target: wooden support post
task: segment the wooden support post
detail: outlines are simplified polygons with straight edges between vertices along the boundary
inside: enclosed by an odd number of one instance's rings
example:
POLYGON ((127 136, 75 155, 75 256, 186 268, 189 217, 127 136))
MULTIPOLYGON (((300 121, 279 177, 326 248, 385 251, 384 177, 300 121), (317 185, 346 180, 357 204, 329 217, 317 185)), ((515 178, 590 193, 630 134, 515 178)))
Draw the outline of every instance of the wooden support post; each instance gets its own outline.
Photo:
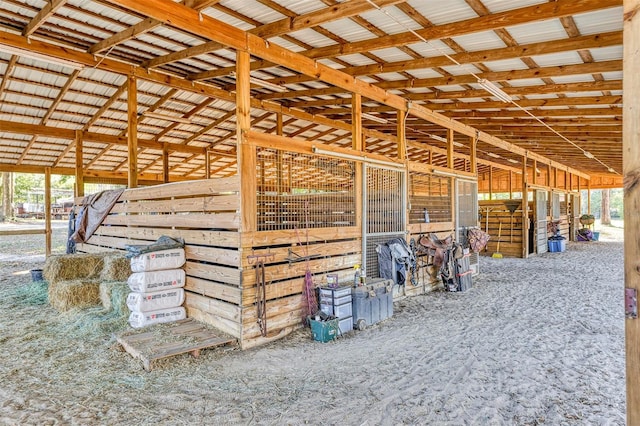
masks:
POLYGON ((256 168, 256 148, 249 144, 246 136, 251 127, 251 118, 250 114, 251 106, 250 81, 250 54, 245 51, 237 51, 236 70, 236 115, 238 148, 237 153, 238 173, 240 177, 241 199, 241 232, 257 231, 257 194, 256 187, 257 183, 256 168))
POLYGON ((470 138, 470 172, 477 176, 477 147, 478 133, 476 133, 476 135, 470 138))
POLYGON ((564 189, 566 190, 568 189, 569 181, 569 174, 567 170, 565 170, 564 173, 564 189))
POLYGON ((591 184, 590 179, 587 183, 587 214, 591 214, 591 184))
POLYGON ((282 136, 283 134, 283 115, 281 112, 277 112, 279 113, 276 113, 276 133, 278 136, 282 136))
POLYGON ((523 156, 522 171, 522 258, 528 258, 529 234, 528 229, 530 224, 528 218, 528 188, 527 165, 527 156, 523 156))
POLYGON ((137 153, 138 149, 137 132, 137 80, 135 76, 129 75, 127 82, 127 97, 128 119, 128 127, 127 131, 128 139, 128 188, 136 188, 138 184, 137 177, 137 153))
POLYGON ((49 257, 51 254, 52 238, 51 215, 51 167, 45 167, 44 180, 44 201, 45 223, 45 248, 46 257, 49 257))
MULTIPOLYGON (((640 80, 637 73, 640 68, 640 12, 640 0, 624 0, 623 5, 624 36, 623 47, 623 155, 624 197, 624 248, 625 292, 640 292, 640 246, 637 241, 640 230, 640 214, 637 207, 640 203, 640 188, 637 177, 640 170, 640 114, 640 80)), ((627 425, 640 425, 640 318, 630 318, 628 315, 625 321, 626 359, 626 401, 627 425)))
POLYGON ((556 168, 554 168, 554 183, 553 187, 557 188, 558 186, 558 169, 556 168))
POLYGON ((513 173, 510 169, 509 174, 509 199, 513 199, 513 173))
POLYGON ((492 200, 493 198, 493 168, 490 164, 489 169, 489 200, 492 200))
POLYGON ((205 152, 205 179, 210 179, 211 177, 211 153, 208 149, 205 152))
MULTIPOLYGON (((169 155, 168 146, 164 144, 162 153, 163 171, 163 182, 166 183, 170 182, 169 169, 169 155)), ((209 178, 208 173, 209 169, 208 158, 208 150, 206 153, 205 166, 206 164, 205 173, 207 179, 209 178)))
POLYGON ((83 158, 83 144, 82 133, 79 129, 75 133, 75 197, 80 197, 84 196, 84 180, 83 173, 84 169, 83 158))
POLYGON ((533 162, 532 182, 535 186, 538 182, 537 179, 537 160, 534 159, 533 162))
POLYGON ((551 182, 551 165, 549 164, 546 165, 547 171, 547 186, 552 187, 551 182))
POLYGON ((453 129, 447 129, 447 167, 450 169, 454 169, 454 133, 453 129))
MULTIPOLYGON (((364 150, 363 141, 362 123, 361 116, 362 111, 361 102, 361 95, 357 94, 352 94, 352 149, 360 151, 364 150)), ((355 216, 355 226, 361 228, 364 237, 365 227, 362 220, 363 210, 363 171, 364 165, 362 164, 356 163, 354 182, 356 207, 355 216)), ((365 262, 365 254, 363 249, 361 263, 365 262)))
POLYGON ((406 138, 406 114, 402 111, 397 111, 397 125, 396 129, 397 133, 397 153, 398 159, 402 160, 406 160, 407 147, 406 138))

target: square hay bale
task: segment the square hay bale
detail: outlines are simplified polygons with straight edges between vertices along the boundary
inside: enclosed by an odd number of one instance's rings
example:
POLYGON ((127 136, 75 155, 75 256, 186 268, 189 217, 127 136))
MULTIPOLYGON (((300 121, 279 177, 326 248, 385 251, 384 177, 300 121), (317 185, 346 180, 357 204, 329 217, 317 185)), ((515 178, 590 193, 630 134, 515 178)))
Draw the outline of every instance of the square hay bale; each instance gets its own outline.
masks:
POLYGON ((104 281, 126 281, 131 273, 130 259, 126 258, 124 253, 116 252, 105 254, 104 259, 104 263, 102 271, 99 278, 104 281))
POLYGON ((131 291, 126 281, 104 281, 99 283, 100 298, 102 305, 106 311, 113 312, 118 314, 125 313, 129 313, 126 301, 128 295, 131 291))
POLYGON ((48 295, 50 305, 60 312, 65 312, 75 308, 85 308, 101 304, 100 293, 100 288, 99 281, 83 279, 73 280, 57 281, 55 285, 49 287, 48 295))
POLYGON ((98 277, 102 271, 104 263, 104 254, 73 254, 71 255, 57 255, 49 256, 46 261, 43 272, 44 278, 52 285, 60 281, 70 281, 84 279, 90 279, 98 277))

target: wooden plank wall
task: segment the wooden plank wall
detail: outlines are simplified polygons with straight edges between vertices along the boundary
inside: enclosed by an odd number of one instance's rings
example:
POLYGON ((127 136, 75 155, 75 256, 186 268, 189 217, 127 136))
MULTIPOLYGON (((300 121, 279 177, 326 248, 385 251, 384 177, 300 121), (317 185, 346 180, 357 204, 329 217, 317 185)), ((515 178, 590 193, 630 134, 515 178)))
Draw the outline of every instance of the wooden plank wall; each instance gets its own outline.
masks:
POLYGON ((348 285, 353 282, 354 266, 362 261, 361 248, 362 242, 359 227, 346 227, 250 232, 242 233, 241 239, 242 297, 242 325, 241 348, 246 349, 283 337, 301 326, 306 306, 306 298, 303 293, 305 286, 305 274, 308 266, 316 286, 326 285, 326 273, 338 274, 340 283, 348 285), (262 336, 257 315, 257 283, 254 263, 258 255, 264 256, 265 267, 267 327, 267 336, 262 336), (309 255, 308 263, 303 259, 309 255))
POLYGON ((225 178, 173 183, 141 188, 125 190, 107 218, 87 243, 77 245, 79 252, 93 252, 109 250, 124 250, 126 244, 149 244, 164 235, 184 238, 187 262, 185 268, 187 276, 185 305, 189 316, 210 324, 239 339, 242 334, 241 307, 242 303, 239 218, 240 201, 238 176, 225 178))
POLYGON ((523 241, 522 236, 522 208, 518 207, 516 211, 512 214, 506 206, 504 200, 481 200, 479 203, 479 213, 481 214, 480 227, 484 231, 489 233, 491 237, 487 246, 480 254, 490 256, 497 251, 497 244, 499 239, 500 245, 499 251, 505 257, 522 257, 522 245, 523 241), (502 224, 499 238, 500 224, 502 224))

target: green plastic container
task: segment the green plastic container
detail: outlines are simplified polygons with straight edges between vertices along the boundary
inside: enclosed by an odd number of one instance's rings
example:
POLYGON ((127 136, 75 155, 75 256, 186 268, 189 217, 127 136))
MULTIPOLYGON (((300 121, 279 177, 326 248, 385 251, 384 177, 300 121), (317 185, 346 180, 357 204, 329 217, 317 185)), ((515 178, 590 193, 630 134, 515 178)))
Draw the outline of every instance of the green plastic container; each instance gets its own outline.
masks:
POLYGON ((310 324, 313 337, 314 340, 322 342, 327 342, 333 340, 337 337, 339 328, 339 323, 338 319, 333 319, 325 321, 318 321, 311 319, 309 319, 310 324))

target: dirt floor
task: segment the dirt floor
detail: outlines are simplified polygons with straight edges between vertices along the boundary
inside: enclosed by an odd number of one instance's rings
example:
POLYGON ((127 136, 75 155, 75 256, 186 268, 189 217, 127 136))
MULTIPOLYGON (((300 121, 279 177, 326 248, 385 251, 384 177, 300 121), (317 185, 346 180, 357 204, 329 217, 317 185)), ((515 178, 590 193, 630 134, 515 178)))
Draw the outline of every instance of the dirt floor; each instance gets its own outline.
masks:
MULTIPOLYGON (((0 237, 0 419, 0 424, 185 424, 296 424, 395 425, 399 424, 458 425, 537 425, 625 424, 625 391, 622 229, 601 227, 600 242, 568 243, 565 253, 549 253, 526 260, 481 258, 481 273, 474 281, 474 288, 462 294, 440 292, 396 301, 393 318, 330 343, 313 342, 307 328, 265 347, 245 351, 222 349, 204 351, 198 360, 185 354, 161 363, 152 372, 144 372, 139 361, 118 350, 113 330, 77 313, 63 315, 50 308, 42 294, 42 283, 31 283, 30 269, 43 267, 44 236, 0 237)), ((62 225, 54 231, 54 248, 59 254, 65 250, 65 231, 62 225)))

